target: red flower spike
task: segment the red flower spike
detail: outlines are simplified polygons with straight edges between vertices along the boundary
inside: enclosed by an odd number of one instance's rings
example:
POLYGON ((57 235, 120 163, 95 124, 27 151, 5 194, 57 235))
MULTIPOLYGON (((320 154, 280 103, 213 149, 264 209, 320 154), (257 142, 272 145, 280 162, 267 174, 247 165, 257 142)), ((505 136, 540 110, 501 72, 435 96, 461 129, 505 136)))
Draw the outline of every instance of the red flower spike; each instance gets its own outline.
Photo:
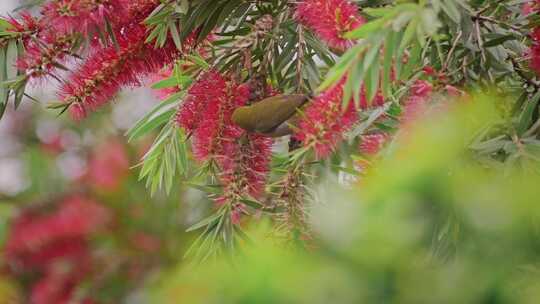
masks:
MULTIPOLYGON (((540 75, 540 26, 533 29, 531 34, 532 44, 528 52, 528 56, 530 56, 529 67, 538 75, 540 75)), ((525 3, 522 9, 522 13, 526 15, 533 14, 540 14, 540 0, 535 0, 537 1, 532 1, 525 3)))
POLYGON ((408 99, 404 102, 404 110, 402 116, 402 123, 407 124, 412 122, 418 119, 427 109, 427 101, 430 99, 433 92, 433 86, 429 82, 422 80, 417 80, 412 86, 409 95, 408 99))
MULTIPOLYGON (((64 200, 53 213, 44 214, 25 210, 13 223, 5 248, 5 255, 7 263, 12 266, 14 271, 27 272, 31 271, 43 275, 31 286, 30 302, 38 304, 48 304, 71 303, 74 299, 75 292, 78 287, 92 269, 92 258, 87 237, 101 228, 110 220, 110 215, 107 209, 92 201, 81 197, 72 197, 64 200)), ((89 299, 81 303, 88 303, 89 299)))
POLYGON ((6 31, 11 32, 15 32, 22 36, 23 41, 25 45, 32 36, 38 36, 45 29, 44 25, 42 21, 34 17, 28 12, 22 12, 19 17, 19 20, 12 17, 10 17, 6 20, 11 24, 12 28, 7 29, 6 31))
MULTIPOLYGON (((236 108, 245 104, 249 98, 249 89, 245 86, 236 86, 235 84, 229 83, 219 74, 214 74, 216 82, 211 84, 208 88, 212 90, 211 97, 201 109, 205 111, 201 118, 193 133, 193 152, 196 158, 202 161, 210 159, 215 159, 223 168, 223 164, 227 162, 227 156, 235 154, 236 142, 244 132, 241 128, 232 123, 231 118, 233 112, 236 108)), ((201 107, 201 103, 195 103, 196 107, 201 107)))
POLYGON ((306 109, 303 117, 298 126, 298 131, 295 136, 307 146, 313 146, 317 157, 320 159, 329 156, 335 149, 337 145, 342 139, 344 135, 357 120, 357 112, 354 106, 354 102, 351 101, 347 109, 343 112, 342 105, 343 89, 345 78, 340 83, 324 92, 315 98, 306 109))
POLYGON ((129 18, 126 8, 129 4, 124 0, 53 0, 43 6, 42 13, 47 24, 53 27, 55 31, 62 33, 68 33, 79 32, 86 34, 100 29, 104 29, 107 21, 112 25, 117 24, 129 18))
POLYGON ((88 179, 91 185, 101 190, 110 191, 116 191, 122 184, 129 173, 130 166, 128 154, 123 144, 118 141, 113 139, 98 147, 94 152, 90 160, 88 168, 88 179))
POLYGON ((299 22, 310 28, 324 41, 331 47, 343 51, 352 46, 354 42, 344 38, 344 34, 359 27, 366 22, 358 13, 358 7, 354 4, 346 0, 304 0, 299 3, 296 8, 296 17, 299 22))
POLYGON ((80 118, 85 116, 89 110, 94 110, 103 105, 116 95, 121 88, 140 86, 143 78, 157 71, 167 64, 173 61, 178 52, 174 44, 170 40, 163 48, 155 49, 145 44, 146 29, 142 24, 124 29, 122 34, 117 36, 119 51, 114 46, 98 49, 60 89, 59 97, 63 102, 72 105, 70 110, 74 118, 80 118))
POLYGON ((235 109, 246 104, 250 100, 251 89, 248 84, 238 85, 214 71, 209 71, 201 76, 190 88, 186 99, 179 109, 177 116, 177 123, 193 134, 193 148, 194 156, 200 161, 213 160, 219 168, 219 178, 223 186, 223 195, 215 200, 219 204, 232 204, 233 211, 231 215, 233 223, 238 224, 243 210, 239 200, 244 197, 249 196, 256 198, 260 196, 264 190, 271 154, 272 139, 258 134, 248 134, 232 122, 231 117, 235 109))
POLYGON ((74 238, 90 234, 102 228, 110 219, 110 214, 105 208, 94 202, 80 197, 73 197, 65 200, 61 205, 59 210, 55 214, 44 216, 24 216, 14 223, 10 236, 7 241, 5 249, 8 256, 16 256, 20 254, 36 252, 48 244, 57 240, 69 238, 74 238))
POLYGON ((52 74, 55 69, 63 62, 67 53, 68 55, 76 42, 76 37, 73 35, 59 35, 57 36, 51 33, 49 33, 41 38, 40 41, 29 41, 26 45, 26 51, 23 57, 17 61, 17 68, 25 71, 28 77, 35 79, 45 77, 52 74))
POLYGON ((376 133, 378 134, 373 134, 365 135, 361 137, 361 142, 359 146, 359 149, 361 153, 372 156, 378 154, 385 144, 389 138, 388 134, 380 133, 376 133))
POLYGON ((235 201, 234 197, 241 197, 247 195, 256 198, 260 197, 264 190, 266 183, 266 179, 269 168, 272 142, 271 138, 256 134, 247 134, 245 142, 239 142, 235 145, 231 146, 231 150, 224 154, 220 162, 222 167, 222 171, 220 178, 225 187, 225 195, 219 200, 224 201, 235 201))
MULTIPOLYGON (((209 118, 216 116, 221 99, 226 98, 226 80, 218 73, 214 71, 209 71, 200 76, 198 81, 193 84, 188 91, 187 96, 182 104, 181 104, 176 116, 176 120, 179 126, 183 127, 189 133, 193 132, 197 129, 203 118, 202 114, 204 109, 207 124, 209 118)), ((206 153, 202 153, 200 159, 204 159, 206 153)), ((212 132, 212 130, 207 130, 208 132, 212 132)))

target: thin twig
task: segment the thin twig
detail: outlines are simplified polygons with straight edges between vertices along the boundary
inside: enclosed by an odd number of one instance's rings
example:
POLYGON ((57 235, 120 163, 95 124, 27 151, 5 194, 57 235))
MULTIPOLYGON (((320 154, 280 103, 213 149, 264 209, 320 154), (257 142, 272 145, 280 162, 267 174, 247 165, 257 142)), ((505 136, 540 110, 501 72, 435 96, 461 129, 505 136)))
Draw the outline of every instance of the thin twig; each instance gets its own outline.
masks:
POLYGON ((458 33, 458 34, 454 40, 452 47, 449 52, 447 56, 446 60, 442 68, 441 67, 441 72, 444 72, 448 67, 449 63, 456 48, 459 40, 462 37, 462 33, 461 29, 458 33))
POLYGON ((527 76, 523 71, 514 57, 509 57, 510 60, 517 74, 530 86, 536 89, 534 90, 537 91, 540 89, 540 83, 537 82, 527 76))
POLYGON ((302 62, 304 58, 304 49, 305 43, 303 31, 303 27, 302 25, 298 25, 298 43, 297 64, 297 92, 301 93, 303 90, 304 85, 302 71, 303 65, 302 67, 302 62))
POLYGON ((474 16, 473 19, 477 21, 484 21, 500 25, 505 26, 512 29, 512 30, 519 31, 521 30, 521 28, 517 26, 510 24, 506 22, 489 17, 485 16, 474 16))

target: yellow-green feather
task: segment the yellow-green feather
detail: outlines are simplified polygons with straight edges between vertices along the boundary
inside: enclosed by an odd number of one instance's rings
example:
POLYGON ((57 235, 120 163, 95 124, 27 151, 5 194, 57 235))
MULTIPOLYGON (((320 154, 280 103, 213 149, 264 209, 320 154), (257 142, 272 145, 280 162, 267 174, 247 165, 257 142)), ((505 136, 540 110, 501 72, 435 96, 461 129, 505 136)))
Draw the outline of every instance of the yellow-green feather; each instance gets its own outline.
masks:
POLYGON ((303 105, 307 101, 308 97, 300 94, 296 94, 292 95, 279 95, 267 98, 248 106, 241 107, 235 110, 232 117, 233 122, 245 130, 252 132, 265 133, 270 132, 296 114, 297 109, 303 105))

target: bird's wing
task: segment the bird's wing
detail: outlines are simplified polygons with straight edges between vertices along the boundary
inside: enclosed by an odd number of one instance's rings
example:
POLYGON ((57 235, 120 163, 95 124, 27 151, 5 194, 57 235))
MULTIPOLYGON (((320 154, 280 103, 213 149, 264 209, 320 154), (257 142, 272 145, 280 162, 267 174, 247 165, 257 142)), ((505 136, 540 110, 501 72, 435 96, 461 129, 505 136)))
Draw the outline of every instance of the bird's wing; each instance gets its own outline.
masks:
POLYGON ((256 131, 264 133, 269 132, 282 124, 294 115, 299 107, 306 101, 307 97, 304 95, 280 95, 268 98, 258 103, 253 104, 252 106, 254 110, 253 112, 257 114, 256 121, 256 131))

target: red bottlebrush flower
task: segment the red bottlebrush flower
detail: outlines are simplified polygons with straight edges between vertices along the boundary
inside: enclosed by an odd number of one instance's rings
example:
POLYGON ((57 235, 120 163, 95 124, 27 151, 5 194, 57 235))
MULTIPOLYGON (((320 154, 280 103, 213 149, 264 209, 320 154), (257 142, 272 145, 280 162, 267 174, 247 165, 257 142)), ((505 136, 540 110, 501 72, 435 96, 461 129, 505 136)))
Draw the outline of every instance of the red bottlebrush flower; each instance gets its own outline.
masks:
POLYGON ((364 110, 370 108, 375 107, 379 107, 383 105, 384 105, 384 98, 381 92, 377 92, 377 93, 373 99, 369 103, 366 94, 366 92, 365 87, 363 87, 360 94, 360 98, 359 107, 364 110))
POLYGON ((91 303, 89 298, 74 302, 76 295, 75 293, 78 286, 85 278, 91 269, 90 258, 86 254, 82 259, 76 257, 66 258, 59 263, 50 265, 44 269, 44 274, 32 287, 30 298, 32 304, 57 304, 80 303, 91 303))
POLYGON ((129 173, 129 169, 130 167, 128 154, 124 146, 121 142, 114 140, 107 142, 96 149, 93 154, 89 162, 88 169, 88 178, 90 183, 95 187, 102 190, 111 191, 118 189, 129 173))
POLYGON ((63 201, 59 208, 54 214, 42 216, 38 216, 24 215, 12 225, 12 230, 6 244, 6 253, 11 256, 16 256, 20 254, 37 252, 45 246, 57 240, 69 238, 74 238, 87 235, 100 229, 109 221, 110 217, 108 210, 93 201, 79 197, 72 197, 63 201))
POLYGON ((539 12, 538 11, 540 7, 540 1, 536 0, 532 0, 528 2, 523 4, 522 9, 522 14, 527 15, 537 12, 539 12))
POLYGON ((342 108, 343 86, 346 80, 344 78, 340 83, 319 95, 310 104, 305 111, 304 116, 299 123, 298 130, 295 136, 307 146, 313 146, 318 158, 324 158, 331 154, 343 137, 344 133, 357 121, 357 112, 354 106, 354 102, 351 101, 347 109, 344 112, 342 108))
POLYGON ((10 32, 15 32, 21 35, 24 43, 28 42, 29 39, 33 36, 38 36, 44 30, 44 26, 42 21, 34 17, 28 12, 22 12, 19 17, 19 19, 17 19, 10 17, 6 20, 11 24, 12 27, 6 30, 10 32))
POLYGON ((40 41, 29 41, 26 46, 26 51, 23 57, 17 61, 17 66, 20 70, 24 70, 27 76, 31 78, 37 78, 44 77, 48 75, 52 75, 53 71, 59 66, 66 56, 66 54, 70 54, 77 41, 76 35, 57 35, 50 33, 41 37, 40 41))
POLYGON ((149 253, 154 253, 158 252, 161 247, 161 240, 153 235, 142 232, 138 232, 130 236, 130 241, 133 247, 139 250, 149 253))
POLYGON ((192 85, 188 91, 187 96, 182 104, 181 104, 176 116, 177 123, 187 131, 191 133, 197 129, 203 118, 203 111, 206 118, 209 115, 218 115, 205 110, 209 105, 214 112, 219 110, 216 105, 220 104, 220 100, 226 96, 226 80, 217 72, 213 71, 209 71, 200 76, 199 80, 192 85))
POLYGON ((64 200, 53 213, 43 214, 33 211, 27 211, 21 214, 14 222, 6 243, 5 250, 6 261, 11 265, 14 272, 30 272, 43 275, 31 286, 30 303, 45 304, 71 303, 74 299, 74 293, 77 287, 92 269, 92 261, 87 238, 90 234, 103 227, 109 219, 109 213, 105 208, 90 200, 80 197, 72 197, 64 200))
POLYGON ((223 155, 223 159, 221 160, 222 170, 220 177, 223 184, 226 185, 225 194, 226 195, 219 200, 236 201, 234 198, 245 196, 247 194, 255 198, 259 198, 264 189, 266 182, 266 178, 269 168, 272 142, 271 138, 256 134, 246 134, 246 140, 240 142, 233 146, 232 150, 223 155))
POLYGON ((341 50, 345 50, 353 45, 352 41, 344 38, 345 33, 355 29, 364 24, 364 19, 359 15, 357 6, 346 0, 304 0, 299 3, 296 8, 296 17, 301 23, 310 28, 324 41, 331 47, 341 50))
MULTIPOLYGON (((232 113, 236 108, 245 104, 249 98, 249 89, 245 86, 237 86, 231 83, 227 83, 223 77, 217 74, 216 82, 209 89, 213 90, 211 98, 206 105, 200 108, 204 112, 197 127, 194 131, 193 142, 193 150, 195 157, 199 160, 215 159, 220 164, 226 161, 225 156, 234 153, 236 140, 243 134, 243 130, 234 124, 231 120, 232 113)), ((197 102, 196 106, 201 106, 197 102)))
POLYGON ((73 283, 68 274, 58 273, 51 273, 42 278, 33 286, 30 297, 33 304, 50 304, 69 303, 72 296, 73 288, 73 283))
POLYGON ((426 75, 431 76, 435 76, 436 74, 436 72, 434 68, 430 66, 427 66, 423 68, 423 71, 426 75))
POLYGON ((535 28, 531 34, 532 40, 533 40, 532 45, 529 50, 530 62, 530 68, 535 71, 539 76, 540 74, 540 28, 535 28))
POLYGON ((540 75, 540 44, 535 43, 530 49, 529 52, 530 57, 531 55, 531 59, 529 64, 531 68, 535 73, 540 75))
MULTIPOLYGON (((83 260, 87 258, 88 254, 88 241, 82 237, 73 237, 53 241, 43 246, 36 250, 29 252, 20 252, 15 256, 10 256, 10 262, 16 263, 24 269, 28 270, 35 269, 43 269, 49 267, 60 261, 69 260, 83 260)), ((84 264, 80 263, 79 269, 86 269, 84 264)))
POLYGON ((427 106, 427 102, 431 96, 433 91, 433 86, 429 82, 422 80, 417 80, 412 86, 410 91, 409 96, 404 105, 404 109, 402 119, 402 123, 407 124, 419 118, 426 110, 427 106))
POLYGON ((134 24, 142 22, 161 2, 160 0, 130 0, 127 9, 127 22, 123 22, 123 24, 130 23, 134 24))
POLYGON ((224 187, 223 195, 215 201, 220 204, 231 204, 235 211, 231 214, 233 222, 237 224, 242 212, 241 206, 237 206, 241 198, 246 196, 259 197, 264 189, 268 172, 271 153, 272 139, 258 134, 249 134, 232 122, 231 117, 234 110, 248 102, 251 94, 251 88, 248 84, 238 85, 213 70, 202 75, 198 81, 189 89, 187 98, 181 106, 177 115, 177 123, 193 134, 193 151, 196 158, 201 161, 210 160, 214 161, 219 169, 219 178, 224 187))
POLYGON ((111 25, 119 23, 128 18, 126 10, 127 4, 124 0, 55 0, 43 5, 42 14, 47 23, 54 28, 55 32, 66 33, 80 32, 84 34, 104 28, 108 21, 111 25))
POLYGON ((385 144, 389 138, 388 134, 379 133, 373 134, 365 135, 361 137, 361 142, 359 146, 359 149, 361 153, 369 155, 374 155, 378 154, 385 144))
POLYGON ((75 118, 82 118, 86 116, 89 110, 94 110, 107 102, 116 95, 121 88, 127 86, 140 86, 144 77, 159 70, 165 65, 173 61, 178 52, 174 44, 170 41, 162 48, 155 49, 145 44, 146 30, 143 25, 137 25, 123 30, 117 37, 119 47, 118 51, 114 46, 103 48, 99 48, 60 89, 60 99, 64 102, 71 105, 70 111, 75 118))
POLYGON ((463 91, 459 89, 454 86, 450 85, 446 85, 444 89, 445 89, 446 93, 451 97, 461 97, 466 95, 466 92, 463 91))

